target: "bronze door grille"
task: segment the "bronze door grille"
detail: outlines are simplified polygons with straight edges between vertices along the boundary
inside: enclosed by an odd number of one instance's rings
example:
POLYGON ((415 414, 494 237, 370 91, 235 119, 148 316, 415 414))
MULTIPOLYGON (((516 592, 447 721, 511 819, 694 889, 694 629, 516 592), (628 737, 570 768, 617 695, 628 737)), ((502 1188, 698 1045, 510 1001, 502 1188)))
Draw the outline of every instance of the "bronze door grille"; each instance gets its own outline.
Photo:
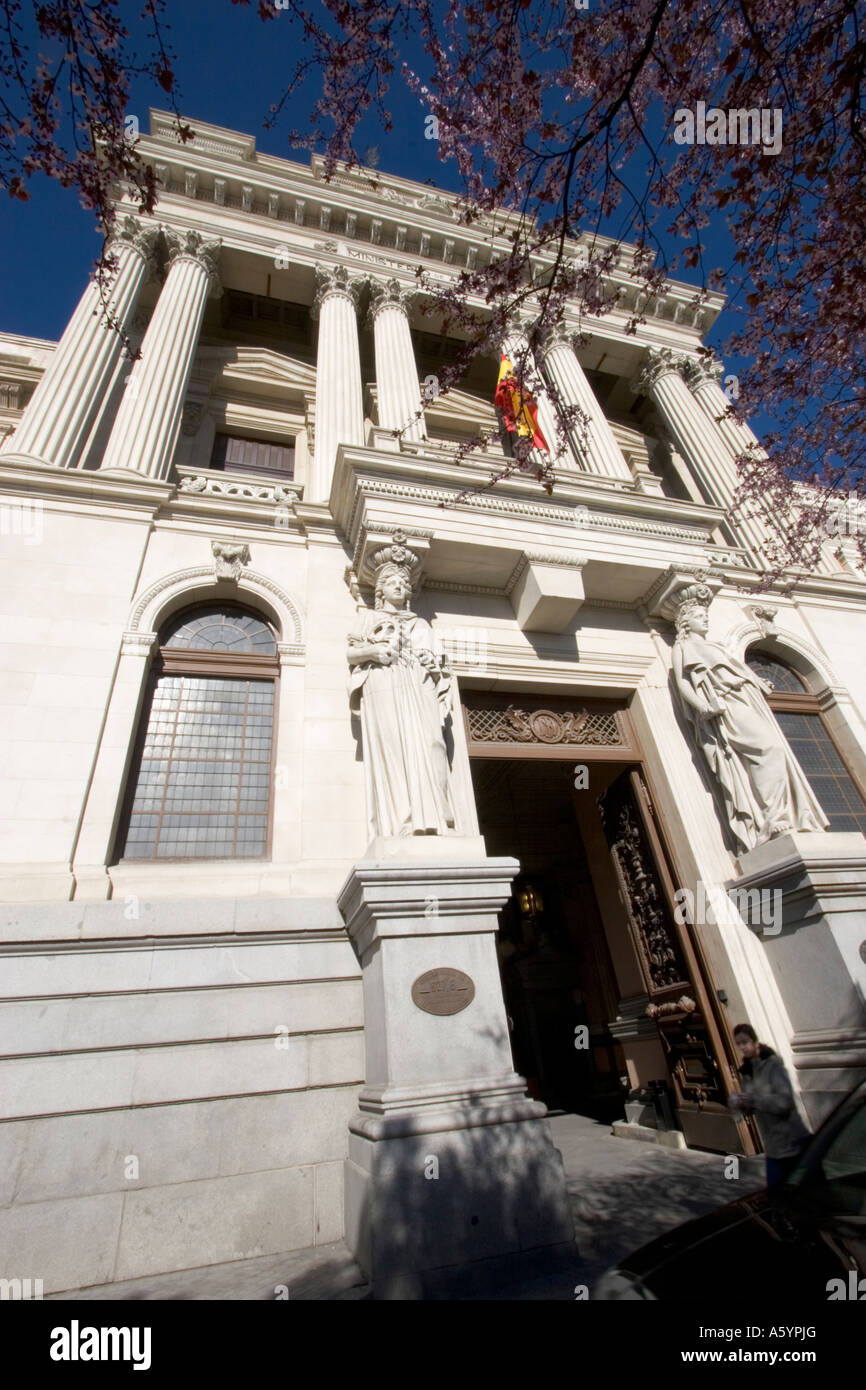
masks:
POLYGON ((473 757, 503 757, 570 758, 585 755, 595 759, 630 761, 641 756, 626 708, 611 701, 586 700, 530 695, 483 695, 464 691, 464 715, 469 754, 473 757))

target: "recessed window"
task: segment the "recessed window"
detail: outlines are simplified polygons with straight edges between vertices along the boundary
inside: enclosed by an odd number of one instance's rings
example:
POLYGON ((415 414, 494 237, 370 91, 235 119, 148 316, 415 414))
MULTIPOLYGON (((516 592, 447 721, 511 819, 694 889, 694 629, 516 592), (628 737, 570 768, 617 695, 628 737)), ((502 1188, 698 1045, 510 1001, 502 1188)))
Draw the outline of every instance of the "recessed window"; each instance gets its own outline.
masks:
POLYGON ((808 694, 805 684, 799 675, 789 667, 778 660, 764 653, 749 651, 746 664, 761 678, 774 686, 773 695, 780 693, 808 694))
POLYGON ((775 717, 827 818, 830 831, 866 831, 866 804, 826 724, 816 697, 810 693, 801 677, 779 658, 757 650, 750 650, 746 656, 747 664, 759 677, 772 683, 774 688, 767 698, 775 717))
POLYGON ((294 478, 294 439, 280 443, 231 434, 216 434, 210 464, 210 468, 243 473, 261 473, 280 476, 289 479, 294 478))
POLYGON ((274 632, 261 618, 239 607, 227 605, 196 610, 170 623, 164 630, 131 784, 121 842, 123 859, 150 859, 263 857, 268 852, 277 653, 274 632))

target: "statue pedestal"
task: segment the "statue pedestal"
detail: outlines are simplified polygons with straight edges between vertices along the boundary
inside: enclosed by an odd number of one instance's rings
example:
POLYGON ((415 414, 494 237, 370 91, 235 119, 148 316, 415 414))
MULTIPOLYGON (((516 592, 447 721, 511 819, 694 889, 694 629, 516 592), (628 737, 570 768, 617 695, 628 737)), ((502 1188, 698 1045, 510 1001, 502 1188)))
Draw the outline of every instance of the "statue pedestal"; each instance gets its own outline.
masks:
POLYGON ((727 886, 737 891, 740 904, 753 910, 740 913, 762 940, 795 1032, 792 1042, 799 1086, 812 1124, 816 1126, 845 1092, 866 1074, 866 838, 860 833, 814 833, 790 832, 746 852, 738 861, 742 876, 727 886))
POLYGON ((567 1258, 574 1256, 573 1231, 560 1154, 552 1144, 544 1105, 525 1096, 525 1083, 513 1070, 495 946, 497 916, 520 865, 514 859, 483 857, 474 838, 416 837, 399 841, 373 841, 377 856, 357 863, 338 900, 364 973, 366 1081, 350 1131, 346 1178, 346 1238, 379 1297, 423 1297, 450 1268, 457 1275, 472 1263, 548 1249, 567 1258))

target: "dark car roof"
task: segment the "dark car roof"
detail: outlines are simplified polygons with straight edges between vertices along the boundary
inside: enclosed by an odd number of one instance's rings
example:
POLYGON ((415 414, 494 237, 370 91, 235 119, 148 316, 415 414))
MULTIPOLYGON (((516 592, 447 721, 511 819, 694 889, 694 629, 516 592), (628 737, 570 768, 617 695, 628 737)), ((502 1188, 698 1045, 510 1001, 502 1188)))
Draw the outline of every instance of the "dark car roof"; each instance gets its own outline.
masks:
MULTIPOLYGON (((737 1200, 703 1216, 694 1219, 657 1238, 617 1264, 617 1268, 634 1275, 659 1299, 704 1300, 709 1296, 732 1299, 741 1295, 742 1282, 747 1279, 752 1288, 766 1280, 769 1295, 826 1300, 828 1280, 846 1277, 854 1266, 866 1274, 866 1234, 861 1230, 853 1232, 830 1213, 818 1207, 795 1185, 784 1184, 737 1200)), ((806 1151, 806 1158, 852 1103, 866 1102, 866 1079, 854 1087, 819 1128, 806 1151)))

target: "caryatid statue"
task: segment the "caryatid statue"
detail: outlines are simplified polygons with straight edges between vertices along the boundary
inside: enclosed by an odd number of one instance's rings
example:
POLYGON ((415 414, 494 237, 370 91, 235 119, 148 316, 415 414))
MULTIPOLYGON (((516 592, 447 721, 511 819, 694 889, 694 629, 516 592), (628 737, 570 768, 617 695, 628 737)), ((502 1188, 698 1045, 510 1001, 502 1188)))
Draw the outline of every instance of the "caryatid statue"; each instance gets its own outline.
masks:
POLYGON ((675 620, 677 634, 672 656, 676 687, 697 742, 721 790, 730 826, 742 852, 788 831, 821 832, 829 825, 764 696, 773 688, 721 644, 707 638, 712 590, 704 584, 693 584, 680 593, 675 620))
POLYGON ((430 625, 408 606, 419 559, 405 544, 405 535, 396 531, 392 544, 375 553, 371 561, 375 576, 375 609, 359 609, 357 629, 349 634, 350 696, 352 710, 360 713, 370 834, 389 837, 455 833, 455 814, 449 763, 443 730, 451 710, 451 679, 446 658, 437 646, 430 625))

